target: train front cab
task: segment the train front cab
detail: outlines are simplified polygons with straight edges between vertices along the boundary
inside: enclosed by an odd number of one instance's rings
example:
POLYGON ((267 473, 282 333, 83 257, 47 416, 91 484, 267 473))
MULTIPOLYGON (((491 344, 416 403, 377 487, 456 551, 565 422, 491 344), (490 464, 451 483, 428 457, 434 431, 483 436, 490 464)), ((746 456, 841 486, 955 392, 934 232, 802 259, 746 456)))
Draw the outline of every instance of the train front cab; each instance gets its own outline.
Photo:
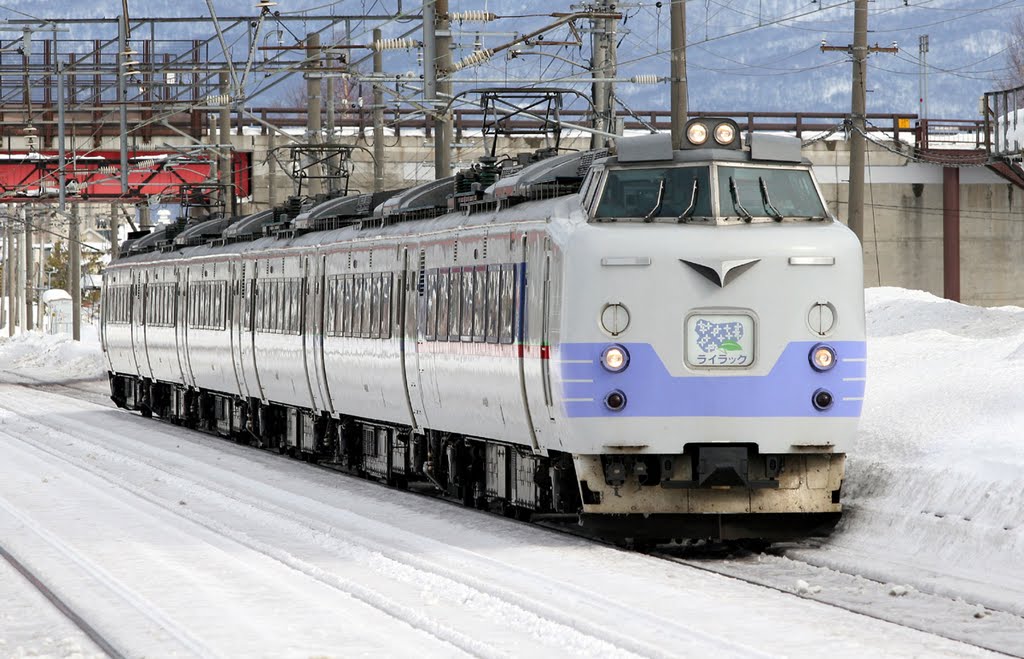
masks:
MULTIPOLYGON (((864 393, 865 354, 861 256, 856 237, 830 217, 805 162, 758 159, 720 142, 714 149, 662 153, 648 147, 635 157, 628 147, 598 168, 583 197, 590 200, 591 220, 567 247, 565 317, 595 321, 572 323, 559 348, 562 405, 578 478, 585 523, 607 534, 695 537, 784 539, 825 532, 838 521, 846 451, 854 439, 864 393), (782 190, 804 192, 806 199, 790 199, 782 190)), ((704 125, 705 138, 719 134, 716 125, 704 125)))

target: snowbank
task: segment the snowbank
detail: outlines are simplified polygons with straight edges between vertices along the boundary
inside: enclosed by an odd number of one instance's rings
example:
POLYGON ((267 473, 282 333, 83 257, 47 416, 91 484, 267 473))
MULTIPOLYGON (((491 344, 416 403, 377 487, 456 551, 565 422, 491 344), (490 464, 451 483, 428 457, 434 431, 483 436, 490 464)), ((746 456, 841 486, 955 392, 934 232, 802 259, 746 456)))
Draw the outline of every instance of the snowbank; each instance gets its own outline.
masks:
POLYGON ((868 331, 868 383, 858 442, 850 455, 843 499, 848 513, 823 551, 832 556, 834 567, 860 570, 865 576, 888 579, 933 572, 938 593, 981 600, 1024 615, 1024 487, 1024 320, 1024 308, 978 308, 947 301, 923 292, 879 287, 866 292, 868 331), (877 574, 866 573, 864 555, 876 556, 877 574))
POLYGON ((52 335, 35 332, 25 332, 12 337, 0 337, 0 381, 24 381, 65 382, 71 380, 100 378, 105 376, 106 368, 95 326, 83 325, 81 342, 72 341, 67 335, 52 335))

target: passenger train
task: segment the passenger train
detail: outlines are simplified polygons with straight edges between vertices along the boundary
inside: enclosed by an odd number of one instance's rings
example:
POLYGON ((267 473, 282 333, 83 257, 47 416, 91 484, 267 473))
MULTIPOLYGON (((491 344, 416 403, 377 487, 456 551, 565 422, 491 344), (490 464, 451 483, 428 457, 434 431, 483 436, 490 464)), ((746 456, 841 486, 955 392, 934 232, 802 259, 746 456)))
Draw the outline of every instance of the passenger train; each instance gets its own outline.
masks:
POLYGON ((619 139, 615 152, 589 151, 482 161, 456 176, 403 190, 298 201, 236 220, 222 218, 168 228, 130 241, 105 275, 101 335, 116 405, 406 487, 428 488, 471 505, 525 517, 569 518, 596 534, 629 543, 691 538, 775 540, 828 532, 840 516, 845 455, 854 440, 865 387, 866 356, 861 246, 853 233, 830 214, 797 139, 754 133, 744 147, 735 122, 695 118, 687 124, 685 149, 674 150, 665 134, 619 139))

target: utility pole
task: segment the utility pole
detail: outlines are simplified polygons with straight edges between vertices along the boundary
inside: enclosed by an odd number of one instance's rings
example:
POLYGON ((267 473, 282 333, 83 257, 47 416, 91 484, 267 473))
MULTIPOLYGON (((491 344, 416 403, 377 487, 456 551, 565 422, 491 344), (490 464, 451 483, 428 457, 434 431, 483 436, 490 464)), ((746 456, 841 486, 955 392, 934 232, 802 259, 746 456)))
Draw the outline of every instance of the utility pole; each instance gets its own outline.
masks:
POLYGON ((17 249, 17 236, 14 232, 13 226, 8 217, 7 222, 7 237, 10 244, 10 288, 7 292, 7 305, 11 309, 7 312, 10 314, 9 331, 10 336, 14 337, 14 324, 21 324, 18 320, 22 306, 22 294, 20 294, 20 279, 18 275, 22 266, 18 265, 21 261, 17 249))
POLYGON ((4 219, 4 234, 3 275, 0 281, 0 304, 3 323, 10 328, 10 307, 7 301, 10 288, 10 273, 11 269, 10 248, 10 234, 9 230, 10 220, 7 218, 4 219))
POLYGON ((434 0, 436 13, 434 33, 436 45, 435 69, 440 71, 444 79, 436 81, 436 111, 437 122, 435 126, 435 179, 447 178, 451 172, 451 147, 453 140, 452 117, 444 112, 452 96, 452 83, 450 77, 453 68, 448 0, 434 0))
POLYGON ((853 132, 851 138, 848 210, 848 226, 863 243, 864 192, 865 168, 866 90, 866 73, 868 6, 868 0, 855 0, 851 115, 853 132))
POLYGON ((670 13, 671 33, 671 127, 673 149, 679 150, 685 142, 684 128, 688 118, 688 90, 686 68, 686 25, 685 0, 672 0, 670 13))
POLYGON ((78 209, 76 204, 72 204, 71 209, 69 233, 70 277, 72 304, 72 337, 74 341, 81 341, 81 264, 80 260, 81 250, 78 209))
MULTIPOLYGON (((373 107, 372 111, 373 125, 374 188, 375 193, 384 190, 384 122, 383 93, 380 89, 377 82, 373 83, 373 107)), ((373 67, 375 78, 379 79, 383 71, 383 57, 381 49, 375 49, 373 55, 373 67)), ((383 32, 376 27, 373 31, 373 43, 377 44, 381 42, 383 32)))
MULTIPOLYGON (((321 118, 322 105, 321 90, 321 77, 315 74, 319 74, 321 52, 320 45, 320 35, 316 33, 308 33, 306 41, 306 67, 308 109, 307 132, 310 144, 316 144, 320 143, 322 125, 321 118)), ((322 193, 321 166, 317 164, 311 164, 307 171, 308 193, 311 197, 322 193)), ((313 158, 319 159, 318 155, 313 158)))
MULTIPOLYGON (((233 211, 233 201, 235 197, 232 187, 232 177, 230 153, 227 149, 227 145, 230 144, 230 123, 231 111, 229 102, 230 98, 230 78, 228 73, 222 71, 219 75, 220 94, 223 102, 220 109, 218 125, 218 183, 225 216, 233 211)), ((145 217, 140 217, 140 229, 143 224, 149 225, 148 211, 145 217)))
POLYGON ((119 62, 117 82, 117 88, 119 108, 120 136, 120 171, 122 194, 126 196, 129 194, 128 165, 128 153, 127 142, 128 138, 127 115, 127 98, 126 75, 130 67, 131 55, 130 50, 127 45, 127 15, 123 14, 119 17, 118 30, 119 56, 125 60, 119 62))
POLYGON ((25 331, 33 330, 33 281, 32 283, 33 265, 32 229, 27 216, 27 211, 23 205, 22 212, 24 223, 24 277, 23 281, 24 285, 25 321, 23 326, 25 331))
POLYGON ((920 67, 919 88, 920 92, 919 107, 919 123, 925 122, 928 114, 927 103, 928 90, 927 89, 927 54, 929 51, 929 35, 919 35, 919 55, 920 67))
POLYGON ((863 244, 866 132, 866 61, 869 52, 879 52, 898 53, 898 47, 880 47, 876 45, 869 48, 867 44, 868 20, 868 0, 854 0, 854 41, 852 46, 830 46, 822 43, 820 51, 848 51, 852 56, 851 122, 849 178, 847 224, 863 244))
MULTIPOLYGON (((608 133, 616 133, 614 103, 614 83, 609 80, 616 76, 617 66, 617 59, 615 33, 616 21, 610 18, 592 18, 591 22, 592 28, 592 48, 591 71, 595 81, 592 85, 592 95, 596 129, 608 133)), ((591 138, 591 148, 598 148, 607 144, 608 137, 594 133, 591 138)), ((602 0, 599 12, 609 13, 614 10, 613 0, 602 0)))
POLYGON ((111 238, 111 259, 116 260, 119 256, 119 242, 120 212, 116 203, 111 203, 110 208, 110 218, 109 227, 111 238))

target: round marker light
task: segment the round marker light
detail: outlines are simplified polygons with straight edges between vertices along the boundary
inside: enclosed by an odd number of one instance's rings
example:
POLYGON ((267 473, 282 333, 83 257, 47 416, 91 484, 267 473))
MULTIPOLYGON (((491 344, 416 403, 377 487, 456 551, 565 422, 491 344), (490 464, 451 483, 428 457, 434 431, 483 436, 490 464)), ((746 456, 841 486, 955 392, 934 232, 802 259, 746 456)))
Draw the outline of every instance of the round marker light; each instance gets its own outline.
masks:
POLYGON ((616 345, 606 347, 601 356, 601 364, 607 370, 614 373, 620 372, 628 366, 629 360, 629 355, 624 346, 616 345))
POLYGON ((719 123, 714 130, 714 138, 717 143, 721 145, 727 145, 732 143, 736 135, 735 128, 732 124, 726 123, 719 123))
POLYGON ((833 405, 834 399, 832 393, 824 389, 817 389, 812 396, 812 403, 815 408, 820 411, 828 410, 833 405))
POLYGON ((812 349, 809 356, 811 366, 817 371, 822 372, 829 370, 834 367, 836 360, 836 355, 835 351, 831 346, 824 344, 816 344, 812 349))
POLYGON ((687 129, 687 138, 689 142, 695 145, 701 145, 705 143, 708 137, 708 130, 706 125, 700 122, 696 122, 689 125, 687 129))
POLYGON ((614 390, 605 396, 604 402, 605 406, 611 411, 616 412, 620 411, 626 406, 626 396, 621 390, 614 390))

